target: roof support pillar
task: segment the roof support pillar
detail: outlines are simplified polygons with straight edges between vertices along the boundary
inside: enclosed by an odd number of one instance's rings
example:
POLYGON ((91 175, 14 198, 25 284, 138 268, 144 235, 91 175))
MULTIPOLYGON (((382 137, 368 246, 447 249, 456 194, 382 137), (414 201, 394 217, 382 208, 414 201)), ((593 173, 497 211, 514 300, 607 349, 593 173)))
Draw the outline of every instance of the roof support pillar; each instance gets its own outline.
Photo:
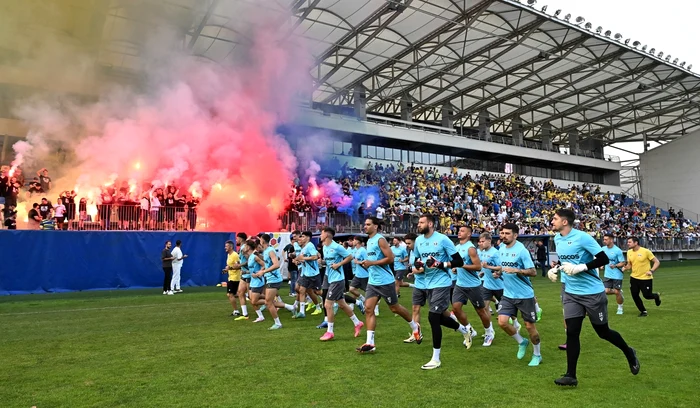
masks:
POLYGON ((362 120, 366 120, 367 118, 366 109, 367 105, 366 100, 366 88, 362 85, 358 85, 354 87, 353 97, 354 111, 356 117, 362 120))
POLYGON ((522 121, 520 117, 514 117, 511 122, 512 132, 512 141, 513 145, 518 146, 523 146, 523 140, 522 121))
POLYGON ((490 130, 490 116, 488 110, 482 110, 479 114, 479 137, 481 140, 492 141, 490 130))
POLYGON ((579 137, 578 132, 577 130, 573 130, 568 133, 569 147, 569 154, 572 155, 578 155, 579 153, 579 137))
POLYGON ((544 149, 548 151, 552 151, 553 149, 551 135, 551 125, 550 123, 546 123, 542 125, 541 130, 541 143, 544 149))
POLYGON ((402 98, 400 102, 401 114, 401 119, 404 121, 412 122, 413 103, 410 95, 406 94, 402 98))
POLYGON ((448 103, 447 103, 442 106, 441 113, 442 123, 442 127, 448 128, 451 129, 453 128, 453 118, 454 114, 453 107, 448 103))

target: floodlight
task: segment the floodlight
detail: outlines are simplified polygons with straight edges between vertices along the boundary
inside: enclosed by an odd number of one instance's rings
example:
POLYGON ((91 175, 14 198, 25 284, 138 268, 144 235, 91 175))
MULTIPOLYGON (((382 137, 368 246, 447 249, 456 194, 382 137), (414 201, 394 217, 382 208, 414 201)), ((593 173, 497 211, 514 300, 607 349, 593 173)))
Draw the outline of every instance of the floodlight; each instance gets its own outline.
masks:
POLYGON ((655 55, 655 50, 656 52, 655 48, 651 48, 649 51, 649 53, 653 55, 654 53, 655 55))
POLYGON ((537 2, 537 0, 528 0, 527 3, 530 6, 534 6, 537 2))
POLYGON ((692 64, 688 65, 688 68, 687 68, 689 71, 692 70, 692 64))
POLYGON ((575 20, 577 24, 581 24, 581 23, 585 22, 585 18, 584 18, 580 16, 578 16, 575 20))
POLYGON ((679 58, 675 58, 673 61, 673 64, 678 64, 679 58))
POLYGON ((546 12, 547 8, 547 5, 546 5, 544 6, 543 6, 541 11, 544 12, 546 12))
POLYGON ((614 37, 617 41, 620 41, 621 40, 623 36, 619 33, 616 33, 614 37))
POLYGON ((626 39, 624 43, 626 44, 624 45, 628 45, 630 41, 629 37, 628 39, 626 39))
POLYGON ((608 30, 603 34, 607 37, 611 37, 609 36, 613 33, 609 30, 608 30))
POLYGON ((667 55, 665 59, 666 62, 669 62, 671 58, 671 55, 667 55))
POLYGON ((662 58, 664 54, 663 52, 659 52, 658 57, 658 58, 662 58))
POLYGON ((685 67, 686 63, 684 60, 683 62, 681 62, 680 66, 681 68, 685 67))
POLYGON ((563 10, 560 9, 556 10, 556 11, 554 15, 556 17, 560 15, 562 11, 563 10))
POLYGON ((598 26, 597 30, 596 28, 596 33, 600 34, 601 33, 603 29, 602 26, 598 26))
POLYGON ((589 22, 585 24, 585 28, 588 30, 590 30, 592 28, 592 24, 589 22))
POLYGON ((570 12, 569 14, 568 14, 563 18, 568 22, 570 20, 571 16, 570 12))
POLYGON ((633 47, 635 47, 635 48, 639 46, 640 45, 642 44, 638 41, 634 41, 633 43, 633 47))
POLYGON ((642 47, 642 51, 646 51, 647 49, 647 45, 646 44, 642 47))

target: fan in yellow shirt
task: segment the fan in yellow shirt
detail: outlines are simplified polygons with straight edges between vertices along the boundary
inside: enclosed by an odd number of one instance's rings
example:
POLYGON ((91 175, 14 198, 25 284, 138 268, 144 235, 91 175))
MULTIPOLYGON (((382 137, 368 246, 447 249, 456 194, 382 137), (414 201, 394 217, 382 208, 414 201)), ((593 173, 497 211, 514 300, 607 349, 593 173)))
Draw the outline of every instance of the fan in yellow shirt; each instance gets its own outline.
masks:
POLYGON ((627 241, 628 246, 626 270, 631 269, 630 282, 630 289, 632 297, 640 313, 639 317, 643 317, 647 316, 647 311, 640 296, 640 291, 645 299, 655 301, 656 306, 661 306, 661 301, 659 293, 653 293, 653 274, 660 267, 660 262, 651 251, 639 245, 639 239, 635 237, 630 237, 627 241))

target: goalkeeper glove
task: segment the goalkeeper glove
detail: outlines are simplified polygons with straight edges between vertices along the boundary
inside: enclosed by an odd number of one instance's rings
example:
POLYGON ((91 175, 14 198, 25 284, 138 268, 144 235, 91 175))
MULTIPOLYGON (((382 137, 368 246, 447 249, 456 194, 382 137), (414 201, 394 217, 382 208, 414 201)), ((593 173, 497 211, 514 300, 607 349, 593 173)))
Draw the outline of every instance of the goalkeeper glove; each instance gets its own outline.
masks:
POLYGON ((548 277, 552 282, 556 283, 558 279, 559 266, 556 266, 548 270, 548 277))
POLYGON ((438 260, 431 256, 426 261, 425 265, 429 268, 434 268, 445 269, 445 263, 441 262, 438 261, 438 260))
POLYGON ((588 269, 585 264, 582 264, 574 265, 568 262, 564 262, 561 267, 567 275, 572 276, 585 271, 588 269))

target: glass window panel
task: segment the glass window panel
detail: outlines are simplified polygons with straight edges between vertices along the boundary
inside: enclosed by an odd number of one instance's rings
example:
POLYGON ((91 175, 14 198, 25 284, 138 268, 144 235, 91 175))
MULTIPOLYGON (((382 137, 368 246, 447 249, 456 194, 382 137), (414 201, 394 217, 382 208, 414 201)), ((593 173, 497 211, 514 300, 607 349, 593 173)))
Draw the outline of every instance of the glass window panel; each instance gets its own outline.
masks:
POLYGON ((363 158, 367 157, 368 153, 367 149, 367 145, 361 145, 361 157, 363 158))

